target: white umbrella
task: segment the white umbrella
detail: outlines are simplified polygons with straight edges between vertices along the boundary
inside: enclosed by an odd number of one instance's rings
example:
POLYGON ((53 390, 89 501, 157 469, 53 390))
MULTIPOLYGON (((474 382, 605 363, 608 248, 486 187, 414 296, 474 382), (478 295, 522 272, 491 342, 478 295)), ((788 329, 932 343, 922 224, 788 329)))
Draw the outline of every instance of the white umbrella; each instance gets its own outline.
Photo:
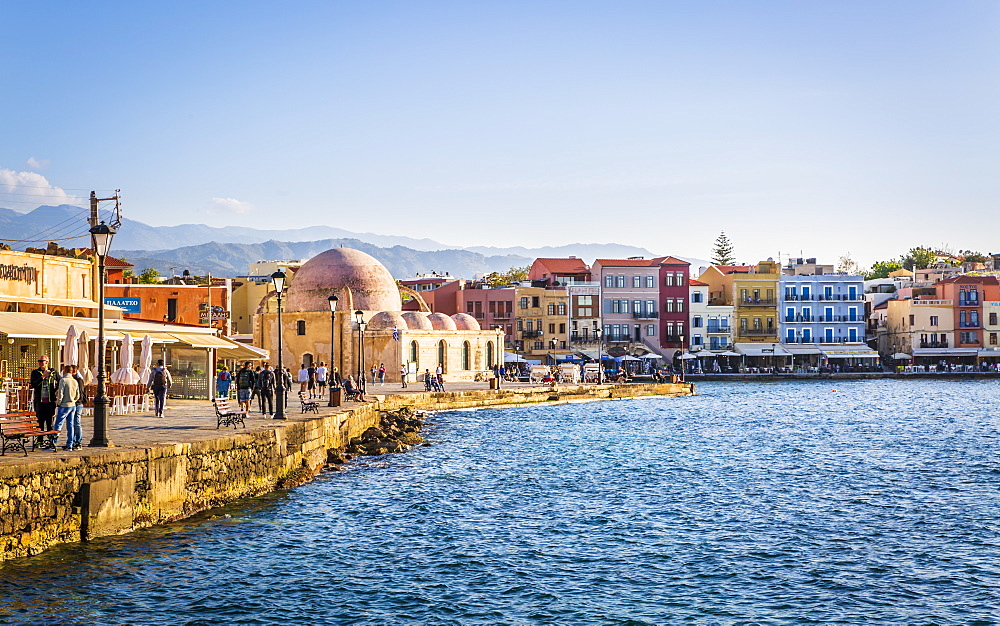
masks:
POLYGON ((76 326, 72 324, 68 327, 65 342, 63 348, 61 361, 63 365, 76 365, 78 360, 78 345, 77 341, 78 333, 76 326))
POLYGON ((897 352, 899 353, 894 353, 891 358, 894 359, 902 360, 906 359, 910 359, 913 357, 910 355, 905 353, 897 352))
POLYGON ((630 356, 632 355, 626 355, 622 357, 621 358, 622 361, 639 361, 640 359, 636 357, 630 356))
POLYGON ((138 375, 140 382, 148 382, 151 374, 152 356, 152 339, 148 334, 143 337, 141 344, 141 349, 139 361, 140 370, 138 375))
POLYGON ((89 368, 89 337, 86 330, 82 330, 77 340, 78 348, 78 372, 86 384, 90 384, 93 380, 93 376, 89 368))
POLYGON ((526 362, 526 359, 514 353, 504 352, 504 363, 515 362, 526 362))
POLYGON ((129 334, 125 334, 122 340, 119 353, 119 367, 111 376, 111 382, 121 384, 135 384, 139 382, 139 375, 133 368, 133 355, 132 338, 129 334))
POLYGON ((664 358, 661 355, 653 353, 649 353, 639 357, 642 359, 646 359, 651 360, 660 359, 664 358))
POLYGON ((679 359, 686 360, 695 359, 699 358, 698 355, 691 353, 684 353, 678 357, 679 359))
POLYGON ((733 351, 725 351, 719 353, 719 356, 724 356, 728 357, 737 356, 742 356, 741 354, 733 351))

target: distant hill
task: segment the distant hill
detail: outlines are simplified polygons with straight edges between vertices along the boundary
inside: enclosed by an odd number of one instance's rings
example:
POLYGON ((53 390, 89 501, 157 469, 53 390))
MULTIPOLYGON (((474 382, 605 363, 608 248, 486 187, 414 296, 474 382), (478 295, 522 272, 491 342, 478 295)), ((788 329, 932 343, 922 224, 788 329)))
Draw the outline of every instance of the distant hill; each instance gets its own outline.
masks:
MULTIPOLYGON (((213 227, 197 224, 154 226, 125 218, 113 243, 113 254, 125 257, 139 269, 151 267, 168 274, 171 268, 185 269, 197 274, 211 273, 218 276, 245 275, 249 263, 269 259, 307 259, 329 248, 341 245, 357 248, 375 256, 398 278, 434 271, 465 277, 530 264, 535 258, 576 256, 589 263, 596 258, 654 257, 658 255, 642 248, 619 244, 575 244, 542 248, 481 246, 456 249, 431 239, 369 233, 356 233, 329 226, 318 226, 281 230, 264 230, 237 226, 213 227)), ((57 241, 66 248, 88 246, 87 228, 88 209, 70 205, 39 207, 26 213, 0 207, 0 236, 9 240, 12 247, 23 250, 29 244, 15 240, 57 241)))

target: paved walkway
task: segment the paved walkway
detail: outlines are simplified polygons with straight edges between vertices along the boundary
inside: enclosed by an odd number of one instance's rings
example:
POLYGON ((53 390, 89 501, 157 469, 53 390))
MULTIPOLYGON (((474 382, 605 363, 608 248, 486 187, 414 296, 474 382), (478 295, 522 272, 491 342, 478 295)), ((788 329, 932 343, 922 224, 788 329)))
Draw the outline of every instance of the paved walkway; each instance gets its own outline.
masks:
MULTIPOLYGON (((142 448, 154 444, 194 442, 207 440, 233 433, 232 427, 217 429, 214 408, 208 400, 191 400, 167 399, 164 418, 156 418, 152 411, 109 416, 110 439, 116 448, 142 448)), ((75 452, 40 450, 29 452, 27 456, 20 452, 9 452, 0 458, 0 464, 17 464, 49 459, 92 455, 106 449, 86 447, 93 433, 93 418, 86 415, 83 419, 83 449, 75 452)), ((405 390, 398 384, 387 383, 383 386, 369 384, 369 398, 387 395, 424 392, 423 384, 409 384, 405 390)), ((247 430, 258 430, 275 427, 285 422, 263 418, 255 406, 246 419, 247 430)), ((297 396, 297 389, 293 389, 286 415, 289 421, 316 418, 316 413, 302 414, 297 396)), ((348 411, 359 405, 355 402, 348 402, 340 407, 328 407, 325 400, 320 402, 319 415, 328 415, 348 411)), ((488 383, 455 383, 447 385, 446 391, 488 390, 488 383)), ((504 388, 527 388, 535 386, 524 383, 506 383, 504 388)), ((65 431, 60 439, 65 442, 65 431)))

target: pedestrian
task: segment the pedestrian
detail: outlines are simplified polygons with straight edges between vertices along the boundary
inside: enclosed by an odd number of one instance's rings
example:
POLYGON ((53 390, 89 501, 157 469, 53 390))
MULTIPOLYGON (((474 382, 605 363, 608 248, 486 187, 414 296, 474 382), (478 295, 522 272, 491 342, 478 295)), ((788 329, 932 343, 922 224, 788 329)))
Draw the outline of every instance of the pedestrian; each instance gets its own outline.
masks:
POLYGON ((378 370, 376 366, 373 364, 370 369, 370 373, 371 379, 372 384, 375 384, 378 370))
POLYGON ((336 387, 342 386, 343 382, 342 376, 339 372, 338 368, 333 367, 332 372, 330 379, 330 384, 336 387))
MULTIPOLYGON (((53 370, 49 368, 49 360, 47 356, 41 356, 38 360, 38 368, 32 370, 29 384, 33 391, 33 406, 36 416, 38 428, 43 431, 53 431, 53 421, 56 411, 56 388, 59 382, 58 377, 53 370)), ((36 445, 42 448, 54 447, 53 443, 42 441, 40 437, 36 445)))
POLYGON ((326 388, 328 380, 328 371, 325 362, 321 362, 319 366, 316 370, 316 379, 318 387, 318 396, 321 398, 326 397, 326 388))
POLYGON ((432 391, 432 378, 431 374, 428 369, 425 368, 424 383, 425 391, 432 391))
POLYGON ((70 416, 67 426, 67 445, 73 450, 79 450, 82 446, 82 416, 85 405, 88 399, 85 380, 80 376, 76 365, 71 365, 70 370, 71 374, 78 385, 80 393, 76 405, 74 413, 70 416))
POLYGON ((378 369, 378 376, 380 385, 384 387, 385 381, 386 369, 384 363, 380 363, 378 369))
POLYGON ((289 367, 285 367, 282 380, 283 386, 283 392, 284 398, 283 407, 288 407, 288 399, 293 382, 291 372, 289 367))
MULTIPOLYGON (((53 430, 57 431, 52 440, 52 450, 56 452, 59 434, 64 421, 68 421, 76 412, 76 404, 80 396, 79 385, 72 375, 69 366, 64 366, 58 384, 55 396, 58 410, 53 430)), ((67 444, 63 450, 72 450, 71 446, 67 444)))
POLYGON ((251 368, 251 361, 246 361, 241 369, 237 372, 236 379, 238 405, 242 411, 249 411, 252 398, 252 392, 256 384, 256 376, 254 372, 251 368))
POLYGON ((316 394, 316 369, 312 364, 307 369, 307 387, 309 394, 309 399, 314 399, 316 394))
POLYGON ((305 393, 307 389, 307 385, 309 380, 309 373, 305 363, 301 363, 297 376, 297 381, 300 386, 300 392, 305 393))
MULTIPOLYGON (((256 398, 258 402, 258 407, 261 413, 264 413, 264 401, 261 391, 262 393, 261 383, 266 364, 262 364, 255 369, 255 381, 252 396, 252 398, 256 398)), ((252 399, 251 403, 252 406, 252 399)))
POLYGON ((273 370, 268 363, 264 363, 257 385, 259 392, 261 413, 266 418, 272 417, 274 413, 274 393, 276 385, 276 377, 273 370))
POLYGON ((408 369, 405 363, 401 365, 400 371, 402 388, 405 389, 407 386, 407 379, 408 369))
POLYGON ((217 397, 222 398, 228 398, 230 386, 232 381, 232 375, 227 366, 223 365, 220 370, 217 377, 217 397))
POLYGON ((165 403, 166 395, 172 383, 172 378, 162 359, 160 359, 150 375, 147 385, 148 389, 153 391, 154 397, 154 413, 156 417, 162 418, 165 407, 165 403))

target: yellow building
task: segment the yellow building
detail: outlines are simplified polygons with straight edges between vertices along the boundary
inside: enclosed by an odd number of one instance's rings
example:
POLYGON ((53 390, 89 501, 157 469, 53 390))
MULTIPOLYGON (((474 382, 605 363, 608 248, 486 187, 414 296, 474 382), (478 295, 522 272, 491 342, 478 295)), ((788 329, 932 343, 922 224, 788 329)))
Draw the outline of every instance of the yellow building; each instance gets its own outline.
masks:
POLYGON ((953 300, 944 300, 924 298, 918 299, 907 299, 887 301, 885 345, 880 347, 882 358, 891 359, 893 354, 907 354, 914 358, 916 363, 934 363, 943 358, 948 359, 959 357, 975 357, 978 351, 976 348, 955 348, 955 328, 953 308, 953 300))
POLYGON ((546 289, 542 287, 515 286, 515 295, 516 336, 519 342, 516 349, 526 358, 547 362, 547 355, 552 354, 564 353, 568 350, 569 330, 568 292, 564 289, 546 289))
POLYGON ((734 306, 734 342, 778 343, 778 292, 781 270, 778 263, 769 260, 760 262, 755 266, 711 266, 697 279, 709 285, 709 305, 734 306))

